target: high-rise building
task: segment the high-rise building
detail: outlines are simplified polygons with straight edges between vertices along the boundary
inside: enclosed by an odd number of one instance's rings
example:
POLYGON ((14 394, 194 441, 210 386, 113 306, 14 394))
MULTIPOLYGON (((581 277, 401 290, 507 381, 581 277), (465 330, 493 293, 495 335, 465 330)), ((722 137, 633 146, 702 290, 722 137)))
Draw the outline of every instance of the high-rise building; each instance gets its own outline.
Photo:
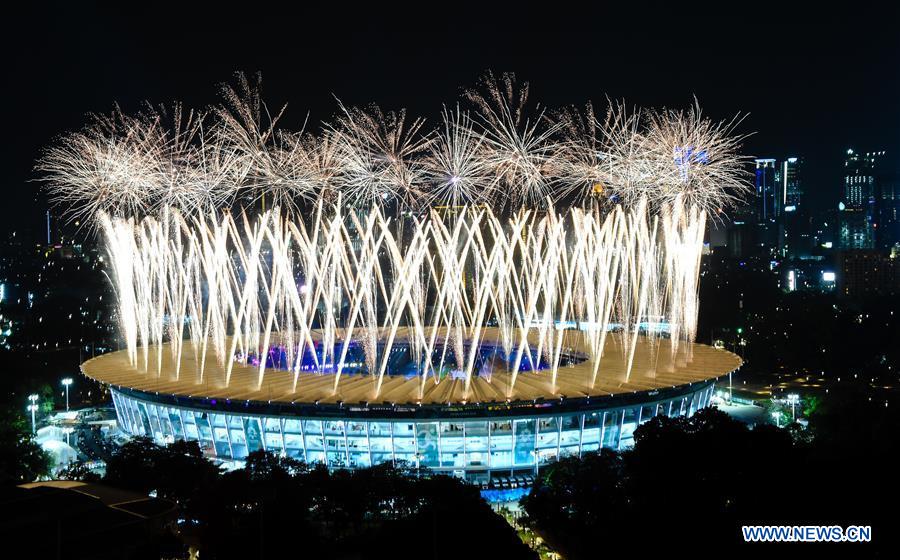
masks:
POLYGON ((803 160, 797 157, 790 157, 780 163, 778 181, 781 192, 781 209, 785 212, 795 211, 800 208, 801 200, 803 194, 800 171, 802 166, 803 160))
POLYGON ((770 257, 787 256, 790 244, 798 248, 803 244, 791 239, 791 235, 799 235, 801 222, 795 211, 798 209, 802 192, 800 180, 800 166, 803 160, 792 156, 780 164, 775 158, 759 158, 754 160, 755 168, 754 195, 746 204, 734 211, 732 223, 728 227, 726 242, 730 254, 735 257, 746 257, 752 255, 766 255, 770 257), (787 222, 791 222, 794 226, 786 228, 787 222), (787 216, 788 211, 795 213, 787 216))
POLYGON ((788 157, 778 165, 776 173, 776 183, 778 191, 778 200, 775 208, 778 213, 778 255, 782 257, 794 257, 808 252, 811 247, 811 240, 809 222, 809 215, 801 205, 801 200, 803 193, 801 173, 802 159, 797 157, 788 157))
POLYGON ((875 231, 876 239, 876 246, 881 249, 891 248, 900 242, 900 177, 895 173, 883 173, 876 176, 876 214, 877 218, 875 231))
POLYGON ((860 153, 848 148, 846 155, 844 174, 843 194, 840 206, 840 226, 839 241, 841 249, 871 249, 875 247, 875 230, 877 222, 876 203, 876 170, 878 160, 884 155, 885 151, 860 153))
POLYGON ((776 184, 776 159, 767 158, 765 159, 756 159, 755 183, 757 210, 757 221, 760 223, 766 223, 774 219, 778 214, 779 190, 776 184))
POLYGON ((779 226, 777 219, 780 209, 780 190, 777 183, 777 163, 775 159, 769 158, 755 159, 755 185, 756 241, 759 249, 772 254, 777 248, 779 243, 779 226))

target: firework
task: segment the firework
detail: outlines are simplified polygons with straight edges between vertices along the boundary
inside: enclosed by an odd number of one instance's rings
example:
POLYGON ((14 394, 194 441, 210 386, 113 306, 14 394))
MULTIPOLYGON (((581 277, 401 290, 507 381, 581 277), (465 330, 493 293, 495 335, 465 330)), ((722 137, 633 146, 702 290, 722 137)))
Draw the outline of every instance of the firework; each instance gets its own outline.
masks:
POLYGON ((301 368, 334 375, 333 391, 340 394, 349 347, 360 345, 373 399, 382 397, 393 349, 404 347, 416 369, 421 395, 451 363, 468 399, 473 378, 482 374, 478 352, 486 332, 496 333, 505 364, 508 397, 513 398, 518 373, 546 366, 549 391, 556 392, 556 377, 574 338, 588 350, 590 390, 597 382, 608 337, 616 337, 629 376, 640 335, 654 347, 660 323, 668 324, 672 363, 688 360, 697 325, 699 263, 707 217, 715 219, 746 190, 735 120, 714 123, 697 108, 648 112, 613 103, 601 120, 590 105, 553 114, 528 101, 528 87, 510 74, 486 75, 479 90, 465 92, 472 113, 458 105, 445 111, 436 132, 403 111, 340 106, 337 117, 320 131, 278 129, 284 108, 271 112, 259 96, 259 79, 239 75, 235 86, 223 87, 223 103, 202 114, 186 111, 180 106, 150 108, 131 118, 118 110, 59 140, 38 162, 54 202, 67 207, 68 216, 100 227, 107 248, 124 343, 132 366, 161 376, 164 346, 172 353, 177 376, 190 375, 203 384, 207 362, 224 366, 226 386, 234 363, 255 364, 262 387, 271 351, 282 352, 297 385, 301 368), (179 371, 186 351, 196 357, 196 371, 179 371), (564 203, 575 205, 566 212, 555 209, 564 203))
MULTIPOLYGON (((567 214, 549 213, 540 218, 526 211, 503 220, 488 209, 472 210, 453 220, 437 212, 406 224, 404 232, 379 209, 348 214, 320 203, 311 219, 298 222, 268 211, 252 221, 193 219, 190 223, 174 211, 165 220, 102 218, 128 355, 134 365, 152 373, 152 363, 160 367, 165 340, 175 359, 187 350, 196 355, 197 371, 186 372, 203 383, 205 364, 213 360, 230 372, 233 364, 269 355, 273 348, 283 349, 296 379, 304 360, 316 371, 335 375, 334 390, 339 391, 349 345, 362 344, 374 399, 379 397, 395 345, 409 349, 424 388, 427 382, 438 383, 445 363, 452 363, 468 388, 479 371, 476 359, 487 325, 499 325, 512 396, 518 372, 546 363, 551 387, 573 339, 583 339, 590 350, 593 377, 583 382, 592 388, 601 369, 606 336, 621 337, 629 372, 639 335, 653 338, 659 334, 645 326, 669 318, 674 359, 681 342, 691 340, 696 330, 696 284, 703 230, 701 215, 667 214, 660 225, 644 201, 628 211, 619 208, 608 214, 571 209, 567 214)), ((267 368, 265 359, 258 360, 260 386, 267 368)))
POLYGON ((375 104, 365 108, 348 108, 341 104, 341 112, 335 125, 329 125, 329 136, 334 144, 337 167, 336 183, 348 201, 365 205, 387 201, 396 201, 403 207, 414 207, 423 199, 422 182, 424 175, 422 164, 417 157, 424 153, 430 142, 429 136, 421 134, 425 122, 421 118, 408 121, 405 110, 395 111, 384 111, 375 104))
POLYGON ((480 90, 467 90, 466 97, 475 107, 479 117, 477 121, 483 131, 485 141, 482 155, 486 163, 493 171, 498 191, 503 193, 502 202, 514 209, 522 205, 539 206, 554 196, 549 178, 554 165, 554 155, 560 152, 555 138, 563 123, 549 121, 540 105, 531 109, 528 103, 529 86, 527 82, 519 84, 513 74, 505 73, 498 78, 489 72, 483 77, 480 90))
POLYGON ((275 128, 286 107, 272 113, 260 97, 261 81, 258 75, 253 81, 238 73, 237 86, 222 86, 224 103, 216 108, 218 119, 209 142, 212 151, 229 155, 223 168, 226 180, 218 183, 217 195, 221 206, 229 206, 245 201, 252 205, 279 207, 292 215, 301 203, 315 199, 317 189, 316 176, 308 161, 307 145, 303 140, 303 131, 294 134, 280 132, 275 128))
POLYGON ((478 205, 488 203, 495 198, 495 182, 491 167, 483 156, 485 149, 485 137, 475 129, 471 117, 457 106, 455 110, 451 111, 445 108, 443 112, 443 126, 435 136, 429 156, 425 161, 425 167, 430 197, 434 203, 453 207, 466 204, 478 205))
POLYGON ((746 173, 743 168, 746 159, 740 157, 738 151, 741 143, 746 137, 733 133, 743 118, 740 114, 729 120, 716 122, 704 117, 697 102, 688 110, 668 110, 648 113, 647 140, 647 153, 658 162, 658 168, 663 169, 662 177, 653 183, 652 198, 659 207, 672 207, 676 201, 690 207, 698 207, 714 218, 720 217, 726 208, 730 208, 741 199, 747 190, 746 173))
POLYGON ((608 199, 612 193, 609 189, 611 171, 608 167, 608 157, 603 148, 602 123, 596 118, 592 103, 587 103, 582 111, 573 107, 559 111, 558 119, 561 124, 561 141, 554 159, 553 178, 558 187, 560 198, 570 198, 576 204, 585 202, 592 199, 601 200, 608 199))
POLYGON ((464 93, 475 115, 458 107, 444 110, 442 126, 436 131, 427 130, 422 119, 409 118, 404 110, 387 112, 374 105, 363 108, 340 107, 337 118, 320 133, 277 129, 285 107, 271 113, 259 95, 260 81, 239 74, 235 86, 223 86, 223 101, 206 114, 184 111, 181 106, 150 108, 133 118, 116 109, 110 116, 95 117, 86 129, 67 135, 47 151, 38 164, 54 202, 66 207, 69 218, 91 222, 101 214, 126 217, 155 215, 173 207, 188 217, 233 208, 260 209, 279 207, 290 216, 320 200, 341 199, 363 208, 378 204, 422 211, 430 205, 484 204, 510 209, 546 207, 558 201, 579 204, 598 201, 631 207, 644 199, 658 212, 677 203, 699 207, 716 220, 746 192, 746 179, 737 150, 743 137, 733 134, 740 117, 718 123, 705 118, 697 106, 685 111, 643 111, 612 103, 602 122, 589 103, 582 112, 570 108, 551 117, 541 106, 528 104, 528 83, 519 84, 511 74, 487 74, 478 89, 464 93))
POLYGON ((116 215, 142 215, 148 212, 151 194, 160 192, 161 154, 164 147, 140 119, 129 117, 117 110, 107 117, 98 117, 83 131, 66 135, 60 142, 46 151, 38 166, 38 170, 43 173, 47 183, 51 201, 66 206, 71 220, 90 220, 104 213, 116 215))

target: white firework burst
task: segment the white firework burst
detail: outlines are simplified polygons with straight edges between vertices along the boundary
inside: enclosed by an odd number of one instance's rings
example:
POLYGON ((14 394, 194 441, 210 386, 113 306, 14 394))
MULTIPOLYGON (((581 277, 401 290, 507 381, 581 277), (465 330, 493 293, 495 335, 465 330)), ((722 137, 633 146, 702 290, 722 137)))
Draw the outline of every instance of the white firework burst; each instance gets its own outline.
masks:
POLYGON ((495 180, 490 164, 484 157, 484 135, 474 129, 471 117, 457 106, 453 112, 445 107, 443 111, 443 125, 435 136, 430 152, 424 163, 429 188, 428 195, 434 203, 453 207, 468 204, 488 204, 495 196, 495 180))
POLYGON ((223 184, 221 199, 227 204, 246 197, 253 204, 259 203, 264 209, 267 204, 282 208, 289 214, 295 213, 300 202, 313 199, 314 182, 307 167, 302 144, 295 135, 278 133, 275 127, 285 111, 286 106, 272 114, 260 96, 260 79, 258 74, 253 81, 240 72, 237 76, 237 87, 226 85, 221 89, 226 103, 216 108, 219 119, 218 126, 213 130, 217 148, 233 154, 228 168, 232 180, 223 184))
POLYGON ((648 141, 643 126, 644 112, 637 109, 630 109, 622 102, 610 104, 602 128, 602 167, 604 171, 610 199, 614 202, 630 207, 646 199, 660 181, 665 181, 664 173, 669 169, 661 165, 648 148, 648 141))
POLYGON ((478 91, 466 91, 465 98, 476 107, 473 116, 458 107, 443 110, 443 122, 437 131, 427 131, 421 118, 409 118, 405 110, 385 111, 374 104, 361 109, 341 106, 337 118, 320 133, 277 129, 285 107, 271 113, 260 97, 260 78, 238 74, 234 85, 222 87, 223 102, 206 112, 187 111, 177 104, 170 108, 149 106, 136 116, 125 115, 117 107, 110 115, 94 117, 84 130, 69 134, 45 151, 36 168, 46 181, 52 202, 68 207, 68 218, 92 223, 98 215, 145 217, 176 209, 184 216, 207 215, 236 208, 280 208, 289 216, 319 201, 341 199, 361 208, 379 205, 414 211, 430 204, 445 205, 485 204, 515 211, 566 201, 572 203, 634 206, 646 200, 657 211, 677 205, 697 206, 716 219, 747 190, 738 149, 743 137, 734 134, 739 118, 716 123, 704 117, 697 105, 686 111, 639 111, 614 102, 601 122, 590 103, 581 111, 570 109, 551 116, 539 105, 528 105, 528 83, 519 84, 513 74, 486 74, 478 91))
POLYGON ((404 207, 414 207, 424 199, 422 180, 424 174, 421 162, 417 159, 427 148, 431 138, 421 133, 425 120, 417 118, 407 122, 406 110, 384 111, 374 104, 364 108, 353 107, 349 108, 340 103, 340 111, 336 124, 329 127, 329 137, 334 144, 337 172, 334 183, 350 203, 369 205, 394 200, 404 207))
POLYGON ((160 179, 156 185, 158 192, 147 194, 148 203, 152 205, 149 213, 157 213, 173 208, 185 215, 193 215, 211 211, 214 206, 214 197, 202 187, 203 182, 201 174, 196 171, 197 162, 203 149, 203 125, 205 113, 185 110, 179 102, 169 108, 163 105, 148 108, 143 117, 147 128, 153 131, 153 143, 162 147, 159 151, 160 179))
POLYGON ((483 128, 485 161, 492 168, 498 188, 504 195, 505 201, 511 208, 522 205, 535 206, 543 205, 553 195, 549 178, 554 162, 554 157, 559 151, 555 138, 562 125, 545 119, 545 112, 539 105, 534 108, 535 117, 528 116, 528 82, 518 83, 513 73, 502 73, 498 79, 489 71, 482 79, 480 89, 466 91, 466 97, 476 108, 479 118, 477 122, 483 128))
POLYGON ((714 220, 719 220, 724 211, 742 199, 748 192, 747 172, 745 168, 746 158, 739 156, 739 149, 746 136, 735 134, 735 129, 744 118, 739 114, 732 119, 717 122, 703 116, 697 100, 689 110, 664 110, 648 114, 647 137, 647 151, 663 171, 652 198, 659 207, 670 207, 676 203, 698 207, 714 220))
POLYGON ((42 174, 47 185, 51 202, 66 207, 68 219, 91 223, 102 213, 114 216, 144 216, 151 209, 151 196, 161 190, 162 178, 161 164, 164 147, 139 118, 126 116, 117 107, 110 116, 95 116, 92 123, 82 131, 65 135, 59 142, 44 152, 36 167, 42 174))
POLYGON ((606 200, 611 193, 608 188, 610 169, 603 148, 603 132, 602 123, 596 118, 593 106, 589 101, 582 110, 572 107, 559 111, 558 118, 561 125, 561 138, 551 174, 561 198, 571 199, 573 203, 584 203, 590 200, 606 200))

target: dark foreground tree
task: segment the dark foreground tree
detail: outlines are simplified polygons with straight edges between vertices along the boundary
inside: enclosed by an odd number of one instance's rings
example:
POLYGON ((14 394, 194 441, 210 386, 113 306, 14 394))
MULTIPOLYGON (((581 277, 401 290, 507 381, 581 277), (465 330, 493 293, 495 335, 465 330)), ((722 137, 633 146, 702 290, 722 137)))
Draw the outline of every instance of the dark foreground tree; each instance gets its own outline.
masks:
POLYGON ((197 442, 176 441, 164 447, 155 445, 150 438, 139 437, 131 440, 116 450, 107 463, 104 481, 111 485, 147 493, 153 491, 160 497, 167 498, 179 503, 189 500, 204 487, 214 484, 221 470, 203 456, 197 442))
POLYGON ((52 465, 52 457, 34 441, 29 422, 24 415, 9 407, 5 407, 0 410, 0 484, 18 484, 32 481, 40 477, 49 476, 52 465))
POLYGON ((99 482, 101 478, 100 476, 90 470, 84 462, 73 462, 57 473, 57 478, 67 480, 85 482, 99 482))
MULTIPOLYGON (((866 555, 875 550, 888 550, 896 541, 888 506, 898 502, 894 457, 898 455, 897 413, 849 393, 828 399, 810 421, 812 438, 792 438, 791 431, 763 425, 752 430, 715 409, 702 410, 690 418, 656 418, 636 429, 634 449, 623 453, 608 452, 564 459, 549 468, 522 502, 529 524, 568 559, 597 558, 598 551, 638 545, 642 554, 691 549, 691 556, 721 554, 725 551, 754 552, 742 540, 741 525, 872 525, 873 542, 858 549, 866 555)), ((757 550, 768 558, 772 550, 757 550)))
POLYGON ((521 542, 514 530, 481 499, 477 489, 455 478, 438 476, 403 465, 381 465, 365 469, 331 471, 319 463, 313 467, 295 459, 260 451, 249 454, 244 468, 223 473, 202 457, 196 444, 178 443, 159 448, 146 438, 136 438, 119 449, 107 465, 106 483, 143 492, 153 491, 180 504, 178 534, 183 541, 200 549, 202 558, 222 559, 269 558, 337 558, 446 559, 463 557, 522 558, 535 559, 535 555, 521 542))
POLYGON ((465 557, 534 558, 534 554, 522 543, 510 526, 481 499, 477 489, 457 479, 441 476, 429 476, 414 469, 384 465, 351 471, 344 470, 330 471, 321 464, 309 469, 304 464, 258 453, 248 458, 247 468, 224 474, 218 484, 208 490, 190 513, 197 521, 196 538, 205 557, 221 559, 240 558, 338 558, 445 559, 465 557))

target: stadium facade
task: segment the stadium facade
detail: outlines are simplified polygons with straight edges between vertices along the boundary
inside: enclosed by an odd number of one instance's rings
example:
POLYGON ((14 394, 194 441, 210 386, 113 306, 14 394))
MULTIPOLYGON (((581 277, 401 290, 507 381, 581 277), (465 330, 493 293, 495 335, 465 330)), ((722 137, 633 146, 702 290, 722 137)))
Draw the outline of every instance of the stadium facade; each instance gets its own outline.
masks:
POLYGON ((287 399, 276 390, 248 388, 238 375, 227 388, 201 384, 184 375, 178 381, 163 373, 159 376, 135 373, 119 352, 93 359, 82 366, 85 374, 109 386, 121 429, 134 436, 150 436, 159 444, 179 440, 197 441, 206 456, 227 462, 243 460, 249 453, 260 449, 335 468, 357 468, 400 461, 481 482, 501 476, 533 474, 558 458, 604 449, 624 449, 632 445, 635 428, 657 415, 689 416, 709 404, 716 380, 739 368, 741 360, 732 353, 693 343, 692 360, 665 373, 641 367, 645 374, 597 385, 594 395, 577 390, 574 379, 584 379, 581 363, 562 369, 556 393, 546 391, 546 373, 529 372, 530 382, 522 383, 514 399, 489 398, 490 380, 478 377, 474 391, 484 397, 468 403, 454 398, 419 400, 399 398, 408 382, 400 377, 393 402, 370 403, 349 394, 329 399, 316 394, 315 382, 329 382, 328 375, 310 375, 299 380, 302 389, 287 399))
POLYGON ((432 407, 396 406, 389 410, 347 406, 288 406, 154 395, 125 389, 111 390, 120 426, 130 434, 150 436, 159 443, 181 440, 198 441, 205 454, 225 460, 242 459, 250 452, 262 449, 314 463, 325 463, 330 467, 364 467, 381 463, 401 461, 449 473, 477 478, 479 473, 489 476, 498 472, 533 471, 557 458, 594 451, 600 448, 621 449, 632 445, 635 427, 659 414, 669 416, 690 415, 709 404, 715 381, 711 380, 671 389, 603 398, 540 402, 523 402, 475 407, 432 407))

